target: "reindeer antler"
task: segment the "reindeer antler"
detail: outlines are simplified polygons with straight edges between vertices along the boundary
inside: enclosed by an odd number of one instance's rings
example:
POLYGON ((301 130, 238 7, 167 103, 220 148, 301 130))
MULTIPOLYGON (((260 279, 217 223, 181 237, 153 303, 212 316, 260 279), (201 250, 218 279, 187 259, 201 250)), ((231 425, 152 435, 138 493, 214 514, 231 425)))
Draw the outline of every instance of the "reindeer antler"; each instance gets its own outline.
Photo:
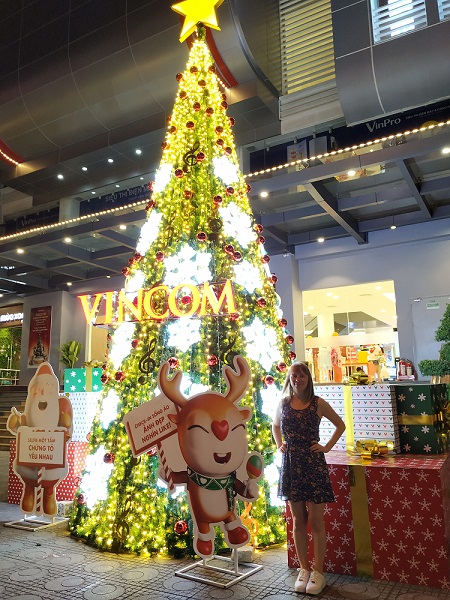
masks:
POLYGON ((169 362, 165 362, 161 365, 158 377, 158 381, 159 387, 169 400, 170 400, 177 406, 181 408, 186 404, 187 400, 180 391, 180 387, 182 375, 182 371, 177 371, 172 379, 168 379, 169 367, 169 362))
POLYGON ((233 361, 235 368, 235 370, 228 366, 223 367, 223 376, 227 383, 228 387, 227 399, 231 402, 234 403, 242 397, 247 387, 251 376, 251 372, 247 362, 243 357, 238 355, 234 357, 233 361))

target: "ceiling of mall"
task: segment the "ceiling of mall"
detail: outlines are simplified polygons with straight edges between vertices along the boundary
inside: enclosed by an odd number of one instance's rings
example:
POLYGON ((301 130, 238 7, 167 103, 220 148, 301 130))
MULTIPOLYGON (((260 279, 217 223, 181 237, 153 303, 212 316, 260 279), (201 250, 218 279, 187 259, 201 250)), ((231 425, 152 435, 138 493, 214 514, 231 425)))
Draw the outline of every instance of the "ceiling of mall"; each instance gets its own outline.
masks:
MULTIPOLYGON (((178 42, 179 21, 172 11, 158 11, 152 31, 144 30, 136 13, 133 38, 118 48, 95 50, 96 28, 84 35, 84 45, 70 47, 73 53, 66 73, 63 54, 55 64, 46 56, 19 72, 24 82, 16 98, 13 81, 15 73, 0 73, 0 83, 4 83, 0 96, 0 140, 25 159, 18 167, 0 159, 0 194, 3 222, 21 221, 26 227, 16 235, 6 230, 0 238, 0 292, 11 297, 66 288, 68 283, 101 279, 120 274, 135 249, 140 229, 146 218, 145 199, 132 200, 124 207, 111 205, 111 212, 74 218, 73 208, 92 199, 137 188, 152 179, 160 158, 167 116, 171 112, 177 89, 176 74, 186 64, 188 48, 178 42), (42 229, 34 219, 58 207, 60 223, 42 229), (117 106, 129 116, 129 122, 117 121, 117 106), (164 61, 157 60, 160 45, 164 45, 164 61), (58 79, 50 74, 51 70, 60 70, 58 79), (86 62, 90 52, 91 64, 86 62)), ((371 232, 395 226, 401 227, 450 217, 450 161, 446 149, 450 149, 450 125, 426 126, 421 130, 381 139, 369 133, 355 145, 339 144, 334 152, 309 154, 311 158, 273 169, 270 161, 272 149, 296 141, 297 136, 310 136, 313 130, 282 135, 273 87, 264 86, 244 51, 231 16, 221 7, 221 31, 214 33, 214 41, 238 80, 229 93, 229 115, 236 119, 235 135, 247 181, 251 185, 250 200, 256 220, 263 225, 268 255, 294 253, 296 245, 316 243, 318 238, 353 238, 355 245, 369 243, 371 232), (265 150, 268 166, 250 174, 251 154, 265 150)), ((103 36, 112 45, 122 40, 117 22, 112 17, 103 36)), ((346 126, 343 120, 314 129, 314 134, 326 134, 331 126, 346 126)), ((154 2, 142 3, 149 12, 154 2)))

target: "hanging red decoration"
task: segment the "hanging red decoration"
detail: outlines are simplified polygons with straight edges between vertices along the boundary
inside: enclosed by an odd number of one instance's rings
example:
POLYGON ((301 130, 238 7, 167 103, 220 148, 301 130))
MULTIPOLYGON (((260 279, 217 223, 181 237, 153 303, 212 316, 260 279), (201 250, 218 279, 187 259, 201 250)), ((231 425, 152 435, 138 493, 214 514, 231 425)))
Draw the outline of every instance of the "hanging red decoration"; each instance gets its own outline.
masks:
POLYGON ((205 154, 203 152, 199 152, 196 156, 196 159, 197 163, 200 163, 204 161, 205 159, 205 154))
POLYGON ((121 270, 122 274, 126 277, 130 274, 130 269, 127 267, 123 267, 121 270))
POLYGON ((191 68, 190 66, 190 71, 193 75, 194 74, 198 73, 198 68, 196 66, 192 66, 191 68))
POLYGON ((190 121, 186 122, 186 128, 190 130, 193 130, 195 127, 195 123, 193 121, 190 121))
POLYGON ((161 146, 162 150, 164 150, 170 148, 170 146, 169 142, 165 141, 163 142, 162 142, 161 146))
POLYGON ((80 506, 84 504, 85 502, 85 498, 83 494, 79 494, 77 497, 77 504, 80 506))
POLYGON ((276 366, 276 370, 280 372, 285 372, 287 368, 287 367, 286 363, 282 362, 279 362, 276 366))
POLYGON ((264 228, 261 224, 256 224, 255 227, 256 232, 259 234, 263 232, 264 228))
MULTIPOLYGON (((154 186, 155 182, 156 181, 149 181, 146 186, 150 191, 153 191, 154 186)), ((165 143, 168 145, 168 142, 165 143)))
POLYGON ((228 103, 226 101, 222 101, 224 102, 221 102, 220 106, 223 110, 227 110, 228 108, 228 103))
POLYGON ((135 349, 138 347, 139 343, 139 339, 136 338, 131 341, 131 346, 134 350, 135 349))
POLYGON ((294 337, 291 335, 287 335, 285 339, 288 344, 290 345, 294 343, 294 337))
POLYGON ((228 147, 225 147, 224 151, 225 155, 230 156, 232 153, 232 148, 227 146, 228 147))
POLYGON ((224 129, 223 128, 223 127, 219 125, 220 126, 216 126, 215 131, 218 135, 222 134, 224 129))
POLYGON ((173 135, 174 134, 177 132, 177 127, 172 125, 172 126, 169 127, 168 132, 173 135))
POLYGON ((174 526, 174 530, 176 534, 181 536, 182 535, 186 534, 188 531, 188 526, 186 522, 187 521, 182 520, 181 521, 177 521, 174 526))
POLYGON ((202 79, 198 81, 198 85, 202 88, 205 88, 206 86, 206 81, 203 79, 202 79))
POLYGON ((181 303, 185 306, 187 306, 191 304, 192 302, 192 298, 190 295, 186 295, 181 297, 181 303))
POLYGON ((199 232, 197 235, 197 240, 200 242, 205 242, 207 239, 207 234, 204 232, 199 232))
POLYGON ((250 192, 252 188, 253 187, 249 184, 247 184, 246 188, 246 192, 249 193, 250 193, 250 192))
POLYGON ((128 260, 128 263, 131 267, 135 262, 135 261, 134 257, 130 257, 128 260))
POLYGON ((230 186, 229 185, 226 189, 226 194, 230 196, 234 194, 234 188, 230 186))
POLYGON ((201 106, 199 102, 194 102, 192 106, 193 110, 196 112, 198 112, 200 110, 201 106))
POLYGON ((236 321, 239 317, 240 316, 239 313, 230 313, 229 316, 228 315, 230 321, 236 321))
POLYGON ((171 369, 177 368, 179 364, 179 360, 175 357, 170 357, 168 360, 169 365, 171 369))
POLYGON ((278 323, 280 327, 286 327, 288 323, 288 321, 284 318, 282 318, 278 320, 278 323))
POLYGON ((164 260, 165 256, 164 252, 160 251, 158 251, 155 255, 156 260, 160 262, 162 262, 164 260))
POLYGON ((222 138, 218 138, 216 141, 216 145, 221 147, 222 146, 224 145, 224 140, 222 138))
POLYGON ((270 262, 270 256, 266 254, 261 257, 261 261, 266 264, 270 262))
POLYGON ((219 361, 218 357, 214 355, 210 355, 207 360, 207 364, 210 366, 215 366, 217 365, 219 361))
POLYGON ((100 378, 101 382, 104 384, 106 384, 109 380, 109 376, 107 374, 103 373, 100 378))
POLYGON ((269 277, 270 282, 274 285, 278 282, 278 277, 274 274, 272 274, 270 278, 269 277))
POLYGON ((234 249, 233 245, 229 244, 228 244, 224 246, 224 249, 225 253, 230 254, 230 255, 234 253, 234 249))
POLYGON ((238 262, 242 260, 242 253, 238 251, 236 251, 233 253, 233 257, 236 262, 238 262))
POLYGON ((183 169, 176 169, 174 173, 175 177, 180 179, 184 177, 185 173, 184 173, 183 169))
POLYGON ((257 241, 259 242, 257 243, 263 244, 261 245, 265 244, 266 240, 264 236, 259 236, 257 241))
POLYGON ((213 64, 208 67, 208 71, 211 73, 216 73, 216 69, 215 64, 214 66, 213 64))
POLYGON ((156 206, 156 201, 152 199, 150 199, 147 204, 146 207, 146 211, 148 211, 154 209, 156 206))
POLYGON ((233 117, 229 117, 229 123, 231 124, 229 125, 233 127, 234 126, 236 122, 234 118, 233 117))
POLYGON ((193 192, 191 190, 185 189, 184 191, 184 195, 185 199, 191 199, 193 195, 193 192))
POLYGON ((103 458, 104 463, 109 464, 110 464, 114 463, 115 457, 113 453, 109 453, 109 452, 105 454, 103 458))
POLYGON ((258 298, 256 302, 258 306, 259 307, 263 308, 267 306, 267 302, 265 298, 261 297, 259 298, 258 298))
POLYGON ((289 357, 292 361, 296 359, 297 356, 295 352, 291 351, 289 353, 289 357))
POLYGON ((122 371, 117 371, 114 376, 116 381, 120 382, 124 380, 125 378, 125 373, 122 371))
POLYGON ((183 78, 183 74, 179 72, 178 74, 177 72, 176 79, 178 82, 182 80, 183 78))
POLYGON ((187 92, 183 90, 181 92, 180 90, 179 96, 181 100, 186 99, 187 95, 187 92))
POLYGON ((213 200, 214 204, 218 206, 219 205, 221 204, 223 200, 222 196, 218 195, 215 195, 213 198, 213 200))
POLYGON ((266 385, 272 385, 274 382, 274 377, 271 375, 266 375, 264 381, 266 385))
POLYGON ((211 107, 207 107, 205 113, 206 111, 206 115, 211 117, 214 113, 214 109, 211 107))
POLYGON ((134 258, 136 262, 140 262, 141 261, 143 257, 140 253, 136 252, 134 255, 134 258))

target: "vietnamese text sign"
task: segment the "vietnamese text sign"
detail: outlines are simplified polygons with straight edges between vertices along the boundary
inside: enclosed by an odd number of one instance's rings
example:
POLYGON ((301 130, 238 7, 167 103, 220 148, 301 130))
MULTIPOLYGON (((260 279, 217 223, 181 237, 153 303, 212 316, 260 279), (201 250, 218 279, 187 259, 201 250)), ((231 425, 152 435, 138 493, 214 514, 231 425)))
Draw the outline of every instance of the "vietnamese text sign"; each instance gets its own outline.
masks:
POLYGON ((24 466, 55 467, 64 467, 66 460, 65 454, 66 446, 66 442, 65 431, 61 430, 40 430, 30 427, 22 426, 18 428, 17 437, 17 464, 24 466))
POLYGON ((168 417, 169 412, 174 414, 175 410, 173 404, 163 395, 159 395, 150 401, 145 402, 138 407, 127 413, 123 420, 131 445, 133 456, 137 457, 159 444, 165 439, 173 434, 177 433, 177 427, 168 417))

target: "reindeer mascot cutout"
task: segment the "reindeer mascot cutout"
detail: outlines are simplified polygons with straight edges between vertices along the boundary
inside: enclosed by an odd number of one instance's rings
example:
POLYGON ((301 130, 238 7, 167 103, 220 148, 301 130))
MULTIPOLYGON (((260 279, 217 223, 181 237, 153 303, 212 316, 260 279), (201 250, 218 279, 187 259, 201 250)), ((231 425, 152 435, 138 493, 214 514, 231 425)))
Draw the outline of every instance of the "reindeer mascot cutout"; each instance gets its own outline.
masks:
POLYGON ((214 524, 222 527, 228 547, 237 548, 249 542, 249 532, 235 512, 235 499, 237 495, 246 500, 258 498, 259 492, 257 482, 263 474, 263 458, 256 452, 248 453, 246 422, 251 418, 252 412, 249 407, 239 408, 235 405, 245 393, 251 375, 248 363, 238 355, 234 360, 235 371, 229 366, 223 367, 223 375, 228 387, 226 395, 212 391, 203 392, 187 400, 180 391, 182 373, 178 371, 172 379, 168 379, 169 365, 163 362, 159 374, 159 387, 165 396, 175 404, 177 412, 167 416, 176 425, 180 449, 187 466, 187 470, 167 473, 174 483, 186 485, 194 528, 194 548, 198 555, 204 558, 212 557, 214 547, 214 524), (247 465, 248 480, 240 481, 235 474, 245 460, 247 465))
MULTIPOLYGON (((29 384, 24 413, 19 412, 13 407, 7 421, 7 429, 19 439, 18 434, 28 428, 32 429, 38 433, 43 432, 55 433, 63 431, 66 444, 71 437, 73 430, 73 416, 71 403, 67 397, 59 394, 59 382, 49 362, 44 362, 39 366, 29 384)), ((44 514, 50 516, 57 515, 57 504, 55 494, 55 487, 59 481, 66 477, 68 470, 67 462, 63 465, 39 464, 39 460, 34 464, 19 464, 17 453, 14 465, 14 470, 24 483, 21 501, 21 508, 24 513, 44 514), (42 491, 42 502, 40 501, 42 491)))

